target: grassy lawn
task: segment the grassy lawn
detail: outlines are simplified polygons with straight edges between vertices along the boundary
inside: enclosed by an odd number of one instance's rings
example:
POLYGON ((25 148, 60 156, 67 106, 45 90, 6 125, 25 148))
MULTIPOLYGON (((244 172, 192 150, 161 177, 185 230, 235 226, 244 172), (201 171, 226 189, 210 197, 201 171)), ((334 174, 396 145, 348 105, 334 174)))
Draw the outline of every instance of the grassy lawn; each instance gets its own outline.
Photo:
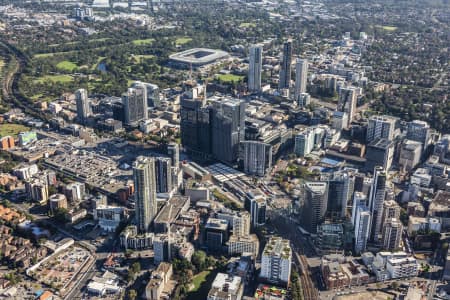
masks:
POLYGON ((57 47, 63 45, 75 45, 79 43, 80 42, 73 41, 75 42, 65 42, 61 44, 51 44, 48 46, 53 47, 57 47))
POLYGON ((219 81, 226 83, 229 83, 238 82, 245 77, 243 76, 242 76, 231 74, 220 74, 216 75, 216 77, 219 81))
POLYGON ((143 39, 133 40, 132 42, 133 44, 138 46, 147 45, 151 45, 155 40, 151 38, 149 39, 143 39))
POLYGON ((78 52, 74 50, 74 51, 57 52, 51 53, 41 53, 33 55, 33 58, 45 58, 52 57, 58 55, 63 55, 78 52))
POLYGON ((192 38, 188 37, 179 37, 181 38, 177 38, 175 42, 177 46, 181 46, 188 43, 192 41, 192 38))
POLYGON ((54 82, 55 83, 67 83, 73 81, 73 77, 69 75, 47 75, 35 79, 34 82, 37 83, 44 83, 50 81, 54 82))
MULTIPOLYGON (((53 44, 48 45, 51 47, 57 47, 63 45, 77 45, 81 43, 80 41, 75 41, 73 42, 68 42, 53 44)), ((110 40, 112 38, 97 38, 99 39, 94 39, 88 40, 89 43, 96 42, 102 42, 110 40)))
POLYGON ((397 27, 393 26, 385 26, 377 25, 377 27, 381 28, 386 31, 393 31, 397 30, 397 27))
POLYGON ((23 125, 17 124, 1 124, 0 127, 0 135, 1 137, 8 136, 12 136, 16 137, 18 133, 25 131, 28 131, 30 128, 23 125))
POLYGON ((194 287, 188 294, 186 298, 186 300, 193 300, 206 299, 210 288, 214 279, 219 271, 220 270, 215 270, 211 271, 207 270, 209 271, 204 271, 194 276, 192 283, 194 287))
POLYGON ((208 270, 209 271, 203 271, 193 277, 192 283, 194 286, 191 292, 195 292, 198 291, 201 286, 206 280, 207 276, 212 272, 208 270))
POLYGON ((78 66, 78 65, 70 61, 65 60, 60 62, 55 66, 60 70, 72 72, 79 67, 78 66))
POLYGON ((257 24, 249 22, 245 22, 243 23, 242 23, 238 26, 241 28, 248 28, 253 27, 253 28, 257 26, 255 25, 257 24))

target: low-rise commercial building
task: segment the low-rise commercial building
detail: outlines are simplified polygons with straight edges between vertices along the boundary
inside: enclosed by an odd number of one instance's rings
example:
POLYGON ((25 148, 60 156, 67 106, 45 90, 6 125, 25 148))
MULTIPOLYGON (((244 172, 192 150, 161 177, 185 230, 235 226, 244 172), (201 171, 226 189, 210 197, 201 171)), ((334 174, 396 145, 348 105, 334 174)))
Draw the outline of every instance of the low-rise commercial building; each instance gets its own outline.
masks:
POLYGON ((230 274, 218 273, 212 284, 212 288, 210 290, 208 294, 207 300, 238 300, 242 299, 243 292, 244 288, 242 280, 240 276, 234 276, 230 274))
POLYGON ((145 291, 145 299, 150 300, 160 300, 164 290, 170 279, 173 273, 173 268, 171 263, 162 262, 158 265, 157 269, 152 272, 150 280, 146 286, 145 291))
POLYGON ((352 257, 346 257, 340 254, 324 255, 321 261, 321 270, 325 285, 328 290, 334 290, 367 284, 370 279, 368 272, 352 257))
POLYGON ((251 235, 243 236, 231 235, 227 244, 228 248, 228 253, 229 255, 233 255, 247 253, 251 253, 256 256, 257 256, 259 252, 259 242, 258 237, 254 234, 249 234, 251 235))
POLYGON ((122 207, 113 206, 105 205, 98 205, 94 210, 94 220, 97 220, 100 228, 105 231, 110 232, 114 232, 121 222, 128 217, 128 213, 126 208, 122 207))

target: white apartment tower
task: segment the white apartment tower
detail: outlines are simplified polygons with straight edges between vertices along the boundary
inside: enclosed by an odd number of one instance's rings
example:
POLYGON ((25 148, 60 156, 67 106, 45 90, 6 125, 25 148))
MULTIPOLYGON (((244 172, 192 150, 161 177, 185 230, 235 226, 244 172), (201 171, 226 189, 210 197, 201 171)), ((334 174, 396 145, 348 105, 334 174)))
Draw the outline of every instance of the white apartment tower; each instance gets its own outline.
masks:
POLYGON ((378 138, 384 138, 389 140, 393 140, 395 128, 396 120, 395 118, 388 116, 373 116, 369 118, 366 140, 369 143, 378 138))
POLYGON ((364 205, 358 205, 355 210, 355 217, 353 225, 354 225, 355 245, 354 249, 356 254, 360 254, 366 250, 367 242, 369 238, 371 223, 371 214, 368 208, 364 205))
POLYGON ((291 273, 292 251, 288 240, 283 239, 279 237, 271 237, 266 245, 262 254, 261 263, 261 270, 260 277, 265 281, 281 284, 287 285, 289 282, 291 273))
POLYGON ((143 233, 148 232, 150 226, 157 213, 156 185, 155 164, 155 158, 139 156, 133 165, 133 172, 135 191, 136 218, 138 230, 143 233))
POLYGON ((346 128, 350 127, 350 125, 353 120, 356 113, 357 95, 356 89, 352 87, 342 87, 339 91, 339 96, 337 110, 343 112, 347 113, 347 123, 348 121, 346 128))
POLYGON ((261 84, 262 62, 262 57, 263 47, 260 45, 254 45, 250 47, 249 60, 248 88, 250 92, 261 92, 261 84))
POLYGON ((383 245, 383 249, 393 251, 400 248, 400 245, 403 227, 399 219, 393 218, 389 218, 383 225, 382 239, 383 245))
POLYGON ((84 124, 85 123, 87 118, 91 115, 91 111, 90 104, 87 93, 88 92, 84 89, 78 89, 75 93, 76 104, 77 112, 77 117, 80 122, 80 123, 84 124))
POLYGON ((298 59, 297 58, 296 63, 295 86, 294 95, 296 102, 299 98, 302 93, 306 93, 307 82, 308 70, 308 61, 305 59, 298 59))
POLYGON ((249 213, 245 211, 241 212, 240 212, 235 216, 234 216, 232 221, 233 223, 233 234, 237 236, 248 236, 250 233, 251 222, 251 218, 249 213))

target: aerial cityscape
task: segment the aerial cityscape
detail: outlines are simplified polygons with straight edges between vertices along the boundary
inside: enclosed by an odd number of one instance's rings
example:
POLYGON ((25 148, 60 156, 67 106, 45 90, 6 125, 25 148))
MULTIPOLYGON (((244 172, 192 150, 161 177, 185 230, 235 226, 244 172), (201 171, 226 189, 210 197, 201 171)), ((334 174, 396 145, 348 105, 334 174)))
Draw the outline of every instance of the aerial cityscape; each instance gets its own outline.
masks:
POLYGON ((450 1, 443 0, 0 0, 0 299, 79 300, 91 299, 126 300, 417 300, 450 299, 450 1))

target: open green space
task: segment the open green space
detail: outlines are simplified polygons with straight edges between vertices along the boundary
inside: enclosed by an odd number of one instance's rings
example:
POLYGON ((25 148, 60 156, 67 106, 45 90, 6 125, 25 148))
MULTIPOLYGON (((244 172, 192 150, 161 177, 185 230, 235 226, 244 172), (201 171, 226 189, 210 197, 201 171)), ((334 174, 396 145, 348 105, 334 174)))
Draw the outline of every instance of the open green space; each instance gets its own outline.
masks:
POLYGON ((41 53, 33 55, 33 58, 46 58, 55 56, 60 55, 64 55, 77 52, 78 51, 72 50, 74 51, 57 52, 45 53, 41 53))
POLYGON ((49 47, 58 47, 64 45, 75 45, 79 43, 80 42, 75 41, 73 42, 67 42, 54 44, 50 44, 49 47))
POLYGON ((195 276, 194 277, 192 283, 194 285, 193 289, 190 290, 186 297, 186 300, 193 300, 206 299, 210 288, 219 270, 215 270, 211 271, 207 270, 200 273, 195 276))
MULTIPOLYGON (((75 41, 71 42, 68 42, 53 44, 48 45, 51 47, 55 47, 71 45, 76 45, 81 43, 81 41, 75 41)), ((109 40, 112 38, 99 38, 95 39, 91 39, 87 41, 88 43, 99 42, 104 42, 109 40)))
POLYGON ((20 124, 1 124, 0 127, 0 136, 2 137, 7 136, 11 136, 16 137, 18 133, 25 131, 28 131, 30 128, 20 124))
POLYGON ((229 83, 238 82, 244 78, 244 76, 237 75, 231 74, 218 74, 217 76, 216 74, 216 79, 217 79, 222 82, 227 83, 229 83))
POLYGON ((137 46, 147 45, 151 45, 155 40, 151 38, 147 39, 143 39, 133 40, 132 43, 137 46))
POLYGON ((35 83, 45 83, 50 81, 54 83, 67 83, 73 81, 73 77, 69 75, 44 75, 46 76, 39 77, 34 80, 35 83))
POLYGON ((394 26, 387 26, 377 25, 377 27, 381 28, 386 31, 394 31, 398 29, 398 27, 394 26))
POLYGON ((207 276, 212 272, 208 270, 207 271, 203 271, 193 277, 192 281, 193 287, 190 292, 194 292, 198 291, 201 286, 206 280, 207 276))
POLYGON ((177 46, 181 46, 188 43, 192 41, 192 38, 188 37, 179 37, 181 38, 177 38, 175 42, 177 46))
POLYGON ((78 65, 70 61, 66 60, 60 62, 55 66, 60 70, 72 72, 79 67, 78 66, 78 65))
POLYGON ((112 39, 110 38, 96 38, 98 39, 92 39, 88 41, 90 42, 102 42, 112 39))
POLYGON ((240 24, 239 27, 242 28, 248 28, 252 27, 252 28, 256 27, 256 24, 252 22, 244 22, 240 24))

